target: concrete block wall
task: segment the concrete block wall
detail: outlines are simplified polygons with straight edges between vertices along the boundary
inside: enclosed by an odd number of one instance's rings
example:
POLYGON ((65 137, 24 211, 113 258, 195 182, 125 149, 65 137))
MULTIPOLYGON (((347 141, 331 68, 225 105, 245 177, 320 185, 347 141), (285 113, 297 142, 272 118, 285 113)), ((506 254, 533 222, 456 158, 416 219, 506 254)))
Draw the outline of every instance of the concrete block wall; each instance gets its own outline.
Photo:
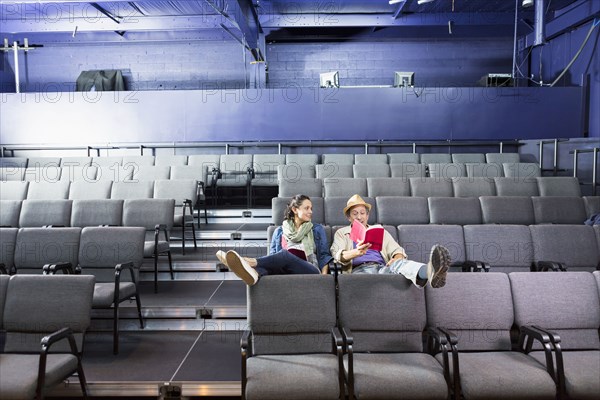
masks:
MULTIPOLYGON (((162 42, 140 42, 129 44, 66 45, 50 44, 20 56, 21 87, 23 92, 72 91, 75 87, 76 79, 83 70, 122 69, 128 90, 165 90, 215 88, 243 88, 248 75, 244 67, 242 47, 232 40, 226 41, 162 42)), ((2 76, 3 92, 10 91, 10 85, 14 91, 13 63, 12 54, 4 55, 2 76)))
POLYGON ((508 39, 443 40, 420 40, 364 42, 278 43, 268 44, 267 51, 269 70, 269 85, 276 87, 294 86, 307 87, 315 87, 319 85, 319 76, 320 72, 340 71, 340 86, 393 85, 394 71, 414 71, 416 86, 476 86, 476 82, 486 73, 511 73, 513 42, 508 39))

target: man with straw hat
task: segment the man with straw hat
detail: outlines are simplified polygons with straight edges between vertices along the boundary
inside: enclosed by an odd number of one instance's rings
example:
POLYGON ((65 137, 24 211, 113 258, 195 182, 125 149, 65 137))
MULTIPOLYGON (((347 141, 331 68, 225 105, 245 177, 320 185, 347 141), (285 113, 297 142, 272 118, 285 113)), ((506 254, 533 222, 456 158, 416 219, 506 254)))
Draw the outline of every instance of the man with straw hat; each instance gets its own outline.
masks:
MULTIPOLYGON (((351 226, 346 226, 336 232, 330 253, 334 256, 335 261, 340 263, 344 268, 344 272, 377 274, 401 274, 414 283, 417 287, 423 287, 428 283, 434 288, 439 288, 445 285, 447 272, 451 262, 448 250, 444 247, 437 244, 432 247, 428 264, 424 264, 409 260, 404 250, 392 237, 388 232, 384 230, 383 242, 381 251, 370 249, 371 244, 360 241, 356 243, 350 238, 351 226)), ((367 228, 371 205, 365 202, 357 193, 349 199, 343 211, 350 223, 357 221, 367 228)))

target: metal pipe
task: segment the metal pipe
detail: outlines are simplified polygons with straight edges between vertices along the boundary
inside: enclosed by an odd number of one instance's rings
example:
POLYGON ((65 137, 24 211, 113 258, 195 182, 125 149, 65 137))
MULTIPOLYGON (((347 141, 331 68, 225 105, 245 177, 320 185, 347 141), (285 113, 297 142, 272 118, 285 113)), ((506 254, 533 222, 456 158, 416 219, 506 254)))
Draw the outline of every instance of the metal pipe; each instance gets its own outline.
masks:
POLYGON ((554 145, 553 164, 553 175, 556 176, 558 171, 558 139, 555 139, 554 141, 554 145))
POLYGON ((18 42, 14 40, 13 45, 14 66, 15 86, 15 91, 16 93, 20 93, 20 83, 19 70, 18 49, 18 42))
POLYGON ((593 151, 593 156, 592 177, 592 196, 596 196, 597 194, 598 178, 597 170, 598 158, 598 154, 600 150, 600 148, 594 148, 593 151))
POLYGON ((503 142, 500 142, 499 147, 499 152, 502 153, 503 153, 503 142))
POLYGON ((282 144, 280 143, 278 143, 278 154, 280 154, 281 156, 282 152, 282 144))
POLYGON ((513 56, 512 71, 511 71, 513 82, 514 82, 516 76, 515 72, 516 68, 516 64, 517 42, 517 37, 518 15, 518 10, 519 0, 515 0, 515 13, 514 28, 513 49, 513 56))
POLYGON ((578 157, 579 153, 577 149, 576 148, 573 152, 573 177, 577 178, 578 164, 578 157))
POLYGON ((365 154, 368 154, 368 143, 365 143, 364 148, 365 146, 365 154))
POLYGON ((545 44, 545 0, 535 0, 535 11, 534 34, 534 41, 533 46, 536 46, 545 44))
POLYGON ((414 141, 412 145, 413 149, 413 152, 415 155, 417 151, 416 146, 417 146, 415 142, 414 141))
POLYGON ((539 144, 539 164, 540 170, 543 170, 543 148, 544 142, 542 139, 539 144))

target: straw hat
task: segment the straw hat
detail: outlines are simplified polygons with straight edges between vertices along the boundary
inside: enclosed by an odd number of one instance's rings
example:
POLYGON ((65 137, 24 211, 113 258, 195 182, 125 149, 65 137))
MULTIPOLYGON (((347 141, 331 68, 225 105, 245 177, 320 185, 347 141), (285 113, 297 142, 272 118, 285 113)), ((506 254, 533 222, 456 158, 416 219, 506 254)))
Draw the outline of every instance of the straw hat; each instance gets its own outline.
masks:
POLYGON ((346 216, 347 212, 353 207, 358 205, 362 205, 366 207, 366 208, 369 213, 371 209, 371 205, 365 202, 363 198, 357 194, 355 194, 347 201, 347 205, 344 209, 343 211, 346 216))

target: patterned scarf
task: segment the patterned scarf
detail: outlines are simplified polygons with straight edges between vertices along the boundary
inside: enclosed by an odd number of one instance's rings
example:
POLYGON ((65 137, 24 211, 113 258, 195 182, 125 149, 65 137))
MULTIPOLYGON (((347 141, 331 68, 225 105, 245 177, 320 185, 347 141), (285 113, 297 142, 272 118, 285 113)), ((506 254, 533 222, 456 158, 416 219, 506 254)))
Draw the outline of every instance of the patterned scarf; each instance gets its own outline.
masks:
POLYGON ((285 220, 282 225, 283 233, 285 237, 288 242, 298 243, 302 243, 307 256, 315 253, 315 244, 313 232, 312 230, 313 226, 312 222, 306 222, 301 225, 299 229, 296 229, 295 225, 293 220, 285 220))

